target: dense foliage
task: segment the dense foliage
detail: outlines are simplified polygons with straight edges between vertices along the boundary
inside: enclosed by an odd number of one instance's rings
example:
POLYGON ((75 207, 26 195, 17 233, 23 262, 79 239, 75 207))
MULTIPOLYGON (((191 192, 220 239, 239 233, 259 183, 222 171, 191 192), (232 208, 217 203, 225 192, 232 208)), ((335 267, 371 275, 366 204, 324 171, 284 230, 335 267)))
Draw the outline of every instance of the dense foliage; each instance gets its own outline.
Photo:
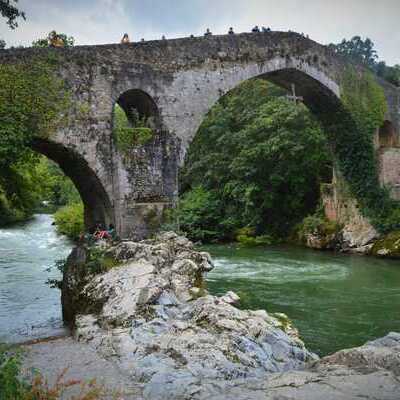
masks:
POLYGON ((293 226, 314 210, 319 200, 319 187, 321 180, 330 178, 330 157, 325 136, 318 124, 302 104, 296 104, 285 98, 285 92, 262 80, 251 80, 242 85, 223 98, 211 111, 202 125, 189 151, 181 177, 183 195, 179 205, 179 225, 191 238, 205 240, 232 239, 236 236, 244 236, 239 230, 245 227, 256 236, 268 234, 277 237, 285 237, 293 226))
POLYGON ((362 213, 369 218, 375 227, 383 233, 400 227, 400 212, 399 205, 390 199, 388 191, 380 187, 377 166, 377 162, 373 142, 374 135, 379 127, 383 124, 384 118, 387 108, 385 96, 382 88, 378 85, 370 72, 361 72, 352 67, 349 67, 342 80, 342 98, 344 109, 331 113, 332 121, 330 135, 330 141, 334 149, 336 159, 338 163, 340 172, 344 177, 349 186, 351 192, 359 202, 362 213))
POLYGON ((79 194, 73 183, 56 164, 43 156, 35 166, 34 173, 40 183, 40 199, 48 204, 49 207, 54 209, 69 204, 78 203, 81 199, 79 194))
POLYGON ((337 44, 331 44, 328 46, 337 53, 342 55, 354 62, 365 66, 368 68, 380 77, 397 86, 400 86, 400 65, 389 66, 383 61, 378 61, 379 57, 376 50, 374 48, 374 44, 368 37, 364 40, 359 36, 355 36, 349 40, 343 39, 341 43, 337 44))
POLYGON ((61 208, 55 213, 54 218, 58 233, 64 234, 74 240, 78 239, 80 234, 85 231, 84 222, 84 207, 81 201, 76 203, 69 204, 61 208))
POLYGON ((62 80, 55 77, 54 68, 50 60, 43 61, 38 59, 23 63, 15 64, 0 64, 0 118, 2 122, 0 126, 0 168, 19 162, 30 155, 29 145, 34 137, 48 137, 62 123, 65 116, 65 110, 68 106, 69 99, 62 80))
POLYGON ((31 214, 37 205, 38 194, 41 190, 41 186, 36 184, 39 177, 34 174, 39 158, 30 150, 30 144, 35 137, 48 137, 64 122, 65 112, 69 104, 69 97, 62 81, 54 75, 54 60, 43 60, 37 59, 10 65, 4 64, 0 65, 0 207, 0 225, 14 222, 25 219, 31 214))
POLYGON ((113 133, 118 148, 123 152, 129 152, 129 150, 136 146, 146 144, 153 136, 153 132, 145 118, 141 118, 135 109, 131 109, 128 116, 123 109, 116 102, 114 109, 114 118, 113 133))

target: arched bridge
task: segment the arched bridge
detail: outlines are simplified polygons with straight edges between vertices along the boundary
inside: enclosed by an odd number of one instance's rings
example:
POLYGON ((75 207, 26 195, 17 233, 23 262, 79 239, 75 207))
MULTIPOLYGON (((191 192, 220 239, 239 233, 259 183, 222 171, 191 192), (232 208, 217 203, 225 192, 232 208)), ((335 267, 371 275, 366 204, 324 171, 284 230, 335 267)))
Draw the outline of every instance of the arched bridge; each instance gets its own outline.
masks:
MULTIPOLYGON (((96 222, 115 223, 121 237, 144 237, 157 227, 165 209, 172 204, 177 194, 177 173, 190 143, 207 113, 220 97, 247 79, 262 77, 288 89, 294 84, 298 95, 303 97, 305 103, 329 129, 329 115, 340 106, 341 84, 346 62, 327 48, 296 33, 270 32, 155 41, 137 43, 94 46, 83 46, 61 49, 19 49, 0 51, 0 63, 13 62, 47 52, 56 52, 61 60, 59 72, 71 90, 74 103, 72 122, 47 140, 37 139, 32 147, 57 162, 78 188, 84 202, 87 226, 96 222), (152 117, 157 132, 149 142, 132 148, 127 156, 118 150, 113 135, 113 109, 116 102, 125 110, 136 108, 141 116, 152 117)), ((388 102, 389 110, 384 131, 385 139, 398 143, 400 98, 398 89, 382 82, 388 102)))

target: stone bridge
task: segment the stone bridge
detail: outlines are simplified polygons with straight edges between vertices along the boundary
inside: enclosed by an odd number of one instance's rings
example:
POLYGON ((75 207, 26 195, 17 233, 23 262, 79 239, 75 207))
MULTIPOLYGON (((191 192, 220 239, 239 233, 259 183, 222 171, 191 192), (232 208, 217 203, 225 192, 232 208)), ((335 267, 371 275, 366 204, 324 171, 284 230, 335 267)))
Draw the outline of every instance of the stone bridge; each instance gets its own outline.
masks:
MULTIPOLYGON (((268 32, 142 42, 122 45, 80 46, 62 49, 17 49, 0 51, 0 62, 13 62, 49 52, 56 52, 62 61, 59 72, 71 90, 74 103, 69 125, 55 133, 50 140, 37 139, 31 147, 58 163, 75 184, 84 202, 86 225, 90 226, 97 222, 114 223, 121 237, 145 237, 157 228, 165 210, 176 200, 178 190, 177 172, 184 159, 187 150, 206 114, 219 98, 244 81, 256 77, 261 77, 288 89, 295 83, 298 96, 303 96, 305 103, 329 130, 329 115, 340 107, 341 81, 347 63, 326 47, 296 33, 268 32), (136 108, 141 116, 152 117, 156 124, 156 133, 150 142, 133 148, 128 155, 119 152, 113 136, 113 109, 116 102, 125 110, 136 108)), ((399 90, 383 82, 389 108, 386 122, 377 138, 377 147, 392 148, 398 144, 400 99, 399 90)), ((400 167, 386 174, 386 180, 400 184, 400 167)), ((394 162, 392 153, 389 158, 394 162)))

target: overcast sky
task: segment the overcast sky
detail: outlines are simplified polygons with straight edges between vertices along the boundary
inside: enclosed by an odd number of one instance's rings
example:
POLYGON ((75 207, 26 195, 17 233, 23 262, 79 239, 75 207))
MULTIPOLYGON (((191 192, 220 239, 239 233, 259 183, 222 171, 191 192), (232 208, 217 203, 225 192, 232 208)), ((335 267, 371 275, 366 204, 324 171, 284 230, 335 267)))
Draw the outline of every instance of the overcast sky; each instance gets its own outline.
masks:
POLYGON ((46 36, 52 29, 74 36, 77 44, 95 44, 119 42, 123 33, 127 32, 133 41, 144 39, 159 39, 163 34, 168 38, 202 34, 208 26, 216 34, 226 33, 231 25, 236 32, 249 31, 253 25, 269 26, 274 30, 290 30, 309 34, 310 38, 325 44, 358 35, 369 37, 374 41, 381 59, 390 64, 400 63, 400 0, 90 0, 19 0, 19 7, 26 12, 27 22, 21 21, 19 27, 13 31, 8 28, 4 19, 0 20, 0 38, 5 39, 8 45, 29 45, 33 40, 46 36))

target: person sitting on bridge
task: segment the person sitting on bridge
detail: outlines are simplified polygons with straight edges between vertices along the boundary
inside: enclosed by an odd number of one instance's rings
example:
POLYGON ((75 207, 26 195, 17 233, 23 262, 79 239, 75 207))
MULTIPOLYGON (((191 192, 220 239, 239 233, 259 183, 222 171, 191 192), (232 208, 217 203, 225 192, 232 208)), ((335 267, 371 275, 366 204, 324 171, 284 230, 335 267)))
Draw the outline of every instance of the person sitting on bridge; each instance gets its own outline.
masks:
POLYGON ((258 26, 257 24, 252 30, 253 33, 259 33, 260 31, 259 27, 258 26))
POLYGON ((212 34, 212 33, 209 28, 207 28, 205 34, 204 32, 204 36, 211 36, 212 34))
POLYGON ((234 33, 233 29, 234 28, 230 27, 228 33, 228 34, 233 35, 234 33))
POLYGON ((60 48, 65 46, 64 40, 55 32, 57 31, 52 31, 49 33, 48 40, 50 47, 56 47, 60 48))
POLYGON ((125 33, 122 38, 121 40, 121 44, 126 44, 130 43, 130 41, 129 37, 127 33, 125 33))

